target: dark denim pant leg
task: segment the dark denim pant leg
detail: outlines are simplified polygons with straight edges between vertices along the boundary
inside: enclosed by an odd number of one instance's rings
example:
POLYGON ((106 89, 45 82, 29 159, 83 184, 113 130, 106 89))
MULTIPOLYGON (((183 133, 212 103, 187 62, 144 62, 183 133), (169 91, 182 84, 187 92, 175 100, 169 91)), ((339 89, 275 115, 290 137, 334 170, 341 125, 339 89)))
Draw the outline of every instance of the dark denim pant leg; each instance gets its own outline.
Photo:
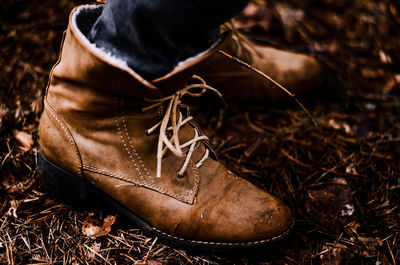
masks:
POLYGON ((246 6, 249 0, 126 0, 108 0, 101 15, 93 27, 89 35, 89 40, 114 55, 126 61, 129 66, 144 77, 150 80, 164 75, 171 71, 178 63, 207 49, 219 33, 219 26, 237 13, 246 6))

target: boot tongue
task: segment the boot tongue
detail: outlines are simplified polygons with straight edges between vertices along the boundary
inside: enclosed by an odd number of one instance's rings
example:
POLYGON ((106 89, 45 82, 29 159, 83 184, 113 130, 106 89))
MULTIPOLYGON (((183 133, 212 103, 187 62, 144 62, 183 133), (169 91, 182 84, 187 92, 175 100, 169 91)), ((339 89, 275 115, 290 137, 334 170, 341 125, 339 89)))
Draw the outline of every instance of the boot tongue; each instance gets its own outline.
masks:
POLYGON ((231 32, 227 31, 220 35, 219 37, 210 48, 194 57, 189 58, 184 61, 180 62, 170 73, 164 76, 151 81, 152 84, 162 90, 166 95, 170 95, 183 88, 193 75, 206 63, 208 59, 218 51, 224 44, 231 32))
MULTIPOLYGON (((207 50, 199 54, 180 63, 168 74, 152 81, 151 84, 158 88, 163 92, 165 96, 173 95, 178 91, 184 89, 188 82, 192 77, 207 61, 213 55, 222 47, 232 32, 225 32, 220 35, 217 41, 207 50)), ((196 130, 201 136, 201 130, 191 120, 180 128, 178 134, 180 144, 183 144, 195 138, 196 130)), ((205 139, 195 143, 195 149, 191 155, 191 159, 195 164, 201 160, 206 152, 207 148, 209 151, 209 156, 216 160, 216 154, 205 139)), ((189 115, 188 111, 183 108, 177 112, 177 116, 181 111, 184 117, 188 117, 189 115)), ((183 151, 187 154, 190 147, 186 147, 183 151)))

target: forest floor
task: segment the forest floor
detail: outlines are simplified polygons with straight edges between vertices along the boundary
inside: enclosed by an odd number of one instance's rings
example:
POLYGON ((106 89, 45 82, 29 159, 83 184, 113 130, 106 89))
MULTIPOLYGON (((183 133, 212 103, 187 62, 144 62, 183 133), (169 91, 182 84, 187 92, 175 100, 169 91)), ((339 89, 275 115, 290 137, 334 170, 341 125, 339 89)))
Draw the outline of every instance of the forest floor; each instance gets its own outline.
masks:
POLYGON ((197 118, 216 149, 222 162, 231 170, 286 202, 294 212, 296 223, 294 230, 287 240, 259 252, 230 254, 194 253, 164 245, 133 227, 121 216, 97 210, 78 210, 57 201, 45 194, 38 181, 37 166, 37 131, 43 93, 50 69, 57 59, 62 33, 66 28, 69 12, 76 5, 84 1, 11 0, 1 1, 0 20, 0 264, 269 264, 400 264, 400 3, 395 0, 335 0, 274 0, 260 6, 253 4, 237 17, 239 28, 261 43, 314 56, 321 63, 324 73, 324 84, 301 100, 317 124, 318 129, 297 104, 247 106, 237 102, 228 102, 228 109, 224 109, 214 97, 216 108, 197 106, 197 118), (98 229, 99 234, 92 236, 88 228, 98 229))

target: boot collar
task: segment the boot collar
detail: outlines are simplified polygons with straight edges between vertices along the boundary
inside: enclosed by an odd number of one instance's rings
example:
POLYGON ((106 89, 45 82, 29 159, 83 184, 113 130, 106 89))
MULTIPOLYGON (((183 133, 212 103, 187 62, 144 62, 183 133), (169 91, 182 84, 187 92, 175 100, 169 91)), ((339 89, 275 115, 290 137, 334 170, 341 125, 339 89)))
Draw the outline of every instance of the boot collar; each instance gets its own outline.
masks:
POLYGON ((149 97, 158 97, 171 94, 183 88, 186 83, 216 51, 222 47, 230 34, 230 32, 226 32, 219 37, 207 50, 197 55, 179 63, 172 71, 164 76, 151 81, 147 80, 134 71, 134 69, 130 68, 125 61, 112 55, 89 41, 86 36, 89 34, 90 30, 101 13, 104 5, 94 4, 77 6, 71 13, 69 27, 72 37, 79 45, 83 47, 83 52, 87 53, 92 61, 91 64, 102 65, 106 68, 115 68, 105 72, 120 72, 117 76, 113 75, 113 79, 121 78, 123 80, 129 79, 133 83, 133 87, 141 87, 142 93, 139 93, 129 86, 123 87, 126 83, 113 82, 115 92, 130 96, 138 96, 138 94, 149 97))

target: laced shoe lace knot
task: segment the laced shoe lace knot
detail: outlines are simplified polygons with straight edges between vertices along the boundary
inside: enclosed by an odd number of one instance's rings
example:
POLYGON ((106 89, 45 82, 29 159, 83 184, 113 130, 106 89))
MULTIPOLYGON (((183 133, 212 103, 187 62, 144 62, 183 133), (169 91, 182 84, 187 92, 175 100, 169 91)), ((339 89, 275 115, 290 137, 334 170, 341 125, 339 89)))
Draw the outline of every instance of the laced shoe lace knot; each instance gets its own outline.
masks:
MULTIPOLYGON (((142 108, 142 111, 146 112, 168 102, 168 106, 165 111, 163 118, 153 126, 145 131, 146 135, 150 135, 159 128, 159 133, 157 151, 157 166, 156 177, 161 179, 162 159, 168 150, 178 157, 185 157, 185 160, 181 168, 177 173, 177 177, 183 177, 191 159, 197 143, 201 141, 208 140, 207 136, 202 135, 200 131, 196 127, 192 126, 194 133, 194 137, 190 140, 184 143, 180 143, 179 136, 179 131, 181 127, 193 120, 193 116, 184 117, 182 113, 179 109, 182 97, 186 95, 194 98, 203 96, 206 91, 209 90, 215 93, 223 100, 219 91, 208 85, 206 83, 201 77, 195 75, 191 78, 196 82, 194 83, 188 84, 182 89, 169 96, 157 99, 151 99, 145 98, 145 101, 153 104, 149 106, 142 108), (184 154, 184 148, 189 148, 184 154), (167 137, 169 136, 171 131, 173 136, 167 137)), ((209 155, 209 150, 207 146, 203 156, 196 164, 196 167, 201 167, 209 155)))

